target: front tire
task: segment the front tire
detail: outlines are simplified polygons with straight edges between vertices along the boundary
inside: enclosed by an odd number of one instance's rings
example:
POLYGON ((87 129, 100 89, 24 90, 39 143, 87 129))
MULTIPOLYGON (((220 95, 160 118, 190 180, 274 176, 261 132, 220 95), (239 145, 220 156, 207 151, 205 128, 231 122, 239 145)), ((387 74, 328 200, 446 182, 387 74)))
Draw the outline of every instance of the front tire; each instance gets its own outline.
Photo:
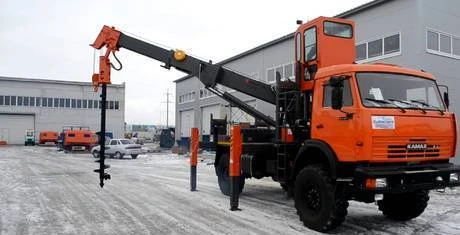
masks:
POLYGON ((322 232, 333 229, 340 225, 345 219, 347 212, 348 203, 347 198, 343 195, 342 190, 336 189, 326 171, 319 165, 306 166, 297 176, 295 181, 294 194, 295 206, 300 219, 307 228, 322 232))
POLYGON ((132 159, 136 159, 138 156, 138 154, 133 154, 131 155, 132 159))
POLYGON ((429 199, 429 191, 425 190, 416 190, 418 191, 408 193, 400 194, 384 194, 384 199, 378 202, 379 210, 382 211, 385 216, 390 219, 400 221, 404 221, 412 219, 417 217, 422 214, 427 206, 429 199))
POLYGON ((95 158, 99 158, 100 156, 99 155, 99 151, 96 150, 92 152, 93 157, 95 158))
POLYGON ((123 154, 119 153, 121 152, 116 152, 115 155, 116 158, 121 159, 123 158, 123 154))
MULTIPOLYGON (((229 196, 231 191, 230 185, 229 166, 229 155, 228 153, 224 153, 220 158, 218 165, 215 168, 216 173, 218 180, 218 184, 221 191, 224 195, 229 196)), ((239 187, 240 185, 239 193, 241 193, 244 187, 245 181, 244 177, 240 176, 240 180, 239 187)))

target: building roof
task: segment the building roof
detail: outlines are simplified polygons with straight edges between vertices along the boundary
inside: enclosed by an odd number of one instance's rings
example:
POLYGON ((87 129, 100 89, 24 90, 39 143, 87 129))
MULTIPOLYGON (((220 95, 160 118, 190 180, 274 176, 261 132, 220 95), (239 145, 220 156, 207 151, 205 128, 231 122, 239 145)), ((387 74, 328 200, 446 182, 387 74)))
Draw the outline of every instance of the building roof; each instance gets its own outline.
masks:
MULTIPOLYGON (((33 78, 26 78, 12 77, 8 77, 0 76, 0 81, 8 81, 27 82, 36 82, 40 83, 59 84, 70 85, 89 86, 93 86, 91 82, 68 81, 60 80, 43 79, 33 78)), ((125 87, 125 83, 121 83, 123 84, 113 84, 107 85, 110 87, 120 88, 124 88, 125 87)))
MULTIPOLYGON (((236 60, 243 57, 261 50, 289 39, 293 39, 294 33, 289 34, 281 37, 271 41, 249 50, 224 60, 217 63, 218 65, 222 65, 236 60)), ((368 10, 375 7, 380 5, 386 2, 393 1, 391 0, 374 0, 367 3, 361 5, 339 14, 333 17, 340 18, 346 18, 358 13, 364 10, 368 10)), ((176 83, 185 80, 194 76, 195 75, 187 75, 174 81, 176 83)))

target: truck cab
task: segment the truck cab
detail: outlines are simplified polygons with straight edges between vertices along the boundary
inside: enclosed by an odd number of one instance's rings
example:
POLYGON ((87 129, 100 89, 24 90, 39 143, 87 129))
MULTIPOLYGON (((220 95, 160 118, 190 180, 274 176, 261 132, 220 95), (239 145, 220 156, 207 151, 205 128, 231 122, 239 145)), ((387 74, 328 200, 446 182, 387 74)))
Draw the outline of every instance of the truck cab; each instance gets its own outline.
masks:
POLYGON ((358 162, 381 163, 438 161, 443 162, 455 156, 456 140, 456 123, 455 114, 449 112, 446 103, 442 97, 434 76, 426 72, 387 64, 355 64, 354 23, 348 20, 320 17, 312 21, 300 26, 295 35, 297 79, 306 100, 310 101, 307 119, 310 123, 311 138, 323 141, 332 148, 339 162, 358 162))

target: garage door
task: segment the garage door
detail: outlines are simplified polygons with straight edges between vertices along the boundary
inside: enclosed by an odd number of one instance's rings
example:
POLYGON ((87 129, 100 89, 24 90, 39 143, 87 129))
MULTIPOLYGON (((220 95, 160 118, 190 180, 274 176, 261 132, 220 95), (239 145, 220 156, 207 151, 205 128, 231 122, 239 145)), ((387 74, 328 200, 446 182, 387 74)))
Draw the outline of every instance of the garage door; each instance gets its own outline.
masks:
POLYGON ((194 125, 194 110, 188 110, 184 111, 180 111, 180 134, 181 137, 190 137, 190 130, 194 125))
POLYGON ((214 119, 221 118, 221 106, 219 105, 212 105, 214 106, 210 106, 202 107, 201 110, 202 118, 201 125, 202 135, 210 135, 210 121, 211 113, 214 119))
POLYGON ((30 129, 34 129, 34 115, 16 115, 0 114, 0 140, 6 140, 8 144, 24 144, 24 140, 25 130, 30 129))
MULTIPOLYGON (((254 124, 255 120, 252 116, 246 113, 240 109, 236 107, 231 107, 230 112, 230 120, 234 123, 241 123, 241 122, 254 124)), ((256 108, 256 101, 254 100, 255 101, 251 101, 245 102, 249 105, 255 108, 256 108)))

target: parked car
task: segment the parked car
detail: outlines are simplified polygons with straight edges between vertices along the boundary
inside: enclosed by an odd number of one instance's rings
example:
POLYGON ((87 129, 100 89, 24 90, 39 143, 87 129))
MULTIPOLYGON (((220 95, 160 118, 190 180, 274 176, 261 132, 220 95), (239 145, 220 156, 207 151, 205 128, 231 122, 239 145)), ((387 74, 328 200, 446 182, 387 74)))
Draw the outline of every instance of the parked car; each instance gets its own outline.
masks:
MULTIPOLYGON (((142 153, 141 145, 134 143, 132 140, 128 139, 112 139, 106 142, 106 146, 105 155, 121 159, 125 155, 131 155, 132 158, 135 159, 139 156, 138 155, 142 153)), ((99 158, 100 154, 100 145, 93 147, 91 151, 92 155, 96 158, 99 158)))

